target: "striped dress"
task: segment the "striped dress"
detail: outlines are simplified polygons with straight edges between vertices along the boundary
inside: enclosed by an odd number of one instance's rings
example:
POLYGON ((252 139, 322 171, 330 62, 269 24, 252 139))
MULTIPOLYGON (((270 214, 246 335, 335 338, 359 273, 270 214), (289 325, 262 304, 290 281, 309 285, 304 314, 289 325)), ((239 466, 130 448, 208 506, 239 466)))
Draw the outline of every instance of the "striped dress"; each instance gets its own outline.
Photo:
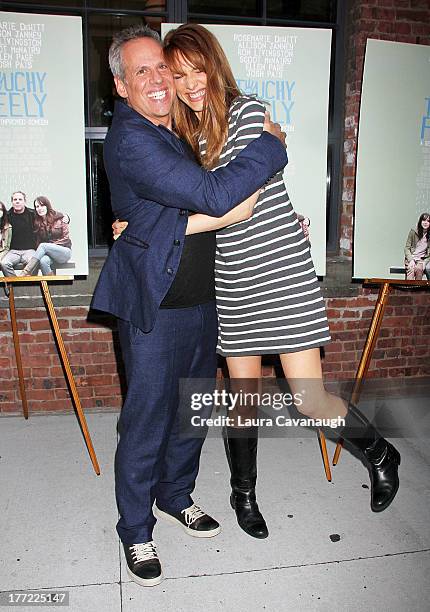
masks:
MULTIPOLYGON (((218 231, 215 268, 216 298, 219 323, 218 353, 224 356, 233 356, 290 353, 320 346, 330 341, 329 329, 322 297, 310 253, 309 244, 304 235, 291 204, 280 171, 262 189, 251 218, 218 231)), ((229 112, 228 139, 222 150, 217 167, 225 165, 262 132, 265 107, 254 98, 240 97, 234 100, 229 112)), ((201 153, 205 153, 205 142, 200 143, 201 153)))

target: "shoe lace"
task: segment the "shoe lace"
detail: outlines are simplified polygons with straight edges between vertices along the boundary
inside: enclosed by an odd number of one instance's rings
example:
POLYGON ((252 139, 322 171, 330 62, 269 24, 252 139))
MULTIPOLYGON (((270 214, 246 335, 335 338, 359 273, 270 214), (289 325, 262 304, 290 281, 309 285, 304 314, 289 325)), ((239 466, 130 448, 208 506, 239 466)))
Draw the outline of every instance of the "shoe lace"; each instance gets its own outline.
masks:
POLYGON ((205 512, 196 504, 193 504, 192 506, 180 512, 184 515, 187 526, 189 526, 193 523, 199 518, 203 516, 205 516, 205 512))
POLYGON ((146 561, 151 559, 158 558, 155 543, 152 541, 145 543, 136 544, 130 547, 132 556, 135 563, 146 561))

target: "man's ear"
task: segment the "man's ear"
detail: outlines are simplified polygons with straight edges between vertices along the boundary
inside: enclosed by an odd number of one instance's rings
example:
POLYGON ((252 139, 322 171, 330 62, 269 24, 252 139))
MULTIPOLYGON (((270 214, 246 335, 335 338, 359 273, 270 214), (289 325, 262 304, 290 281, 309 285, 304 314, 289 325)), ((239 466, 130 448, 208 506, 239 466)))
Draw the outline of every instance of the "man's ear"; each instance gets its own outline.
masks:
POLYGON ((126 98, 128 97, 126 88, 124 83, 119 77, 115 76, 114 79, 115 84, 117 92, 121 97, 126 98))

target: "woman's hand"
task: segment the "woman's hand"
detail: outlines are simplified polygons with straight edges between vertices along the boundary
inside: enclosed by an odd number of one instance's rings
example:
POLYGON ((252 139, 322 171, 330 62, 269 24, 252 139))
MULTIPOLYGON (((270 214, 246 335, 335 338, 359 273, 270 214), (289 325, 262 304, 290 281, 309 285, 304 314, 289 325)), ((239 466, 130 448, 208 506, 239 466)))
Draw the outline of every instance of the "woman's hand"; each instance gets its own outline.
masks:
POLYGON ((125 221, 121 221, 117 219, 112 225, 113 233, 113 238, 114 240, 118 239, 121 234, 127 227, 129 223, 125 221))
POLYGON ((270 113, 266 110, 265 117, 263 127, 263 131, 266 131, 276 137, 286 146, 286 133, 282 132, 280 124, 272 122, 270 118, 270 113))

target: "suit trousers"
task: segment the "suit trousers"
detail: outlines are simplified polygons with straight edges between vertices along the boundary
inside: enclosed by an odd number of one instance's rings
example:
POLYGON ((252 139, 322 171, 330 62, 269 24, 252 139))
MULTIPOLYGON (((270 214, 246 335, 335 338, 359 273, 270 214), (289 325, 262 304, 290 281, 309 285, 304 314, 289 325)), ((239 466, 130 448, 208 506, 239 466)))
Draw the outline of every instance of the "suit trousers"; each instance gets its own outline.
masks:
POLYGON ((215 301, 188 308, 159 310, 154 328, 147 334, 122 319, 117 322, 127 381, 127 393, 119 421, 119 440, 115 460, 115 483, 116 497, 120 518, 116 528, 123 543, 129 544, 142 543, 152 540, 152 531, 156 521, 152 511, 154 500, 162 510, 177 513, 193 504, 191 497, 195 484, 204 437, 181 437, 180 428, 181 416, 178 411, 179 397, 179 378, 216 378, 216 358, 217 324, 215 301))

